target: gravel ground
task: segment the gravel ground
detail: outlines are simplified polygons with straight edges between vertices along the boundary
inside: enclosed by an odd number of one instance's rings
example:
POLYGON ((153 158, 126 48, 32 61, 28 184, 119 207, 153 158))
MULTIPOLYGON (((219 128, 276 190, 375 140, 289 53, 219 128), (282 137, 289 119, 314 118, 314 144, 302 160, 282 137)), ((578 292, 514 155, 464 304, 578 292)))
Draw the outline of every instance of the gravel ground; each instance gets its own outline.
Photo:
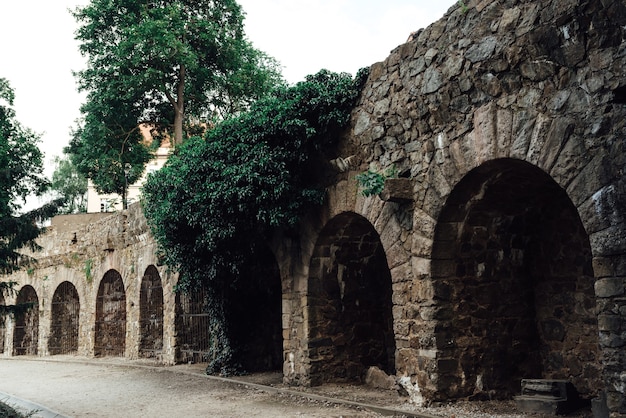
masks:
MULTIPOLYGON (((367 418, 382 417, 382 413, 358 405, 371 405, 407 412, 391 414, 396 417, 413 416, 459 418, 518 418, 527 416, 518 411, 513 401, 459 402, 433 407, 417 407, 393 391, 373 390, 365 386, 351 385, 328 385, 312 388, 284 387, 280 373, 269 373, 240 377, 230 381, 210 378, 204 375, 204 366, 195 364, 166 367, 143 361, 131 361, 119 358, 92 359, 69 356, 56 356, 41 358, 16 357, 0 359, 0 391, 43 405, 64 415, 76 417, 235 417, 360 417, 367 418), (353 404, 332 401, 343 400, 353 404)), ((580 418, 592 416, 590 411, 582 411, 570 416, 580 418)), ((536 418, 546 418, 540 415, 531 415, 536 418)))

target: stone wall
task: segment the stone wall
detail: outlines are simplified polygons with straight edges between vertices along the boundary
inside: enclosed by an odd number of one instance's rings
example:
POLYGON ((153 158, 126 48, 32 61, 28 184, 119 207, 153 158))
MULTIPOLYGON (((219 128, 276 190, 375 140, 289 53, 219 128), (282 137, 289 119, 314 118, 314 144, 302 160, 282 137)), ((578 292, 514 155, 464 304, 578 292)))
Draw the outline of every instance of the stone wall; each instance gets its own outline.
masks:
MULTIPOLYGON (((263 314, 249 340, 246 357, 260 350, 268 365, 276 364, 277 287, 280 281, 284 380, 289 384, 308 385, 332 381, 359 381, 373 364, 395 374, 416 400, 507 398, 519 392, 520 378, 569 379, 587 399, 605 392, 612 416, 626 415, 626 289, 626 179, 623 172, 626 165, 626 6, 622 0, 482 0, 470 0, 465 7, 454 5, 441 20, 416 33, 413 40, 393 50, 385 61, 373 65, 350 128, 341 139, 339 158, 354 155, 352 170, 335 174, 323 208, 312 210, 297 232, 278 233, 269 244, 279 267, 262 271, 275 282, 272 288, 253 290, 231 314, 244 326, 251 311, 263 314), (384 170, 394 165, 405 187, 386 190, 381 196, 361 196, 355 175, 370 168, 384 170), (264 307, 256 309, 252 304, 265 289, 264 307), (273 336, 262 343, 263 333, 273 336)), ((38 355, 53 354, 48 342, 60 338, 51 323, 55 302, 61 300, 69 318, 76 296, 69 290, 53 296, 64 282, 75 287, 80 305, 78 354, 95 355, 98 304, 105 277, 121 277, 124 298, 100 299, 125 326, 124 355, 132 359, 156 351, 166 364, 178 360, 182 348, 195 357, 198 338, 189 340, 176 333, 205 319, 189 306, 202 305, 202 300, 183 302, 171 292, 177 278, 157 262, 156 249, 137 204, 128 211, 80 224, 73 217, 58 218, 43 239, 38 268, 13 275, 24 289, 32 287, 38 298, 38 325, 25 328, 38 332, 38 355), (142 287, 154 289, 159 275, 164 299, 142 303, 142 287), (161 305, 163 324, 149 322, 144 315, 158 316, 161 305)), ((15 352, 13 338, 4 339, 4 356, 15 352)), ((16 323, 6 323, 6 336, 13 336, 16 323)))
MULTIPOLYGON (((43 250, 32 254, 38 261, 36 266, 10 276, 23 288, 32 288, 38 299, 38 326, 28 328, 38 330, 37 347, 30 350, 31 354, 46 355, 73 353, 86 356, 103 355, 118 355, 137 359, 141 354, 141 322, 140 313, 141 287, 144 276, 157 274, 162 283, 163 301, 162 326, 164 331, 157 355, 164 363, 171 364, 176 361, 175 298, 173 291, 177 276, 158 263, 155 243, 150 235, 139 204, 134 204, 127 211, 110 214, 68 215, 55 217, 47 232, 38 241, 43 250), (76 326, 76 343, 72 349, 71 335, 64 335, 58 327, 68 330, 76 326), (70 311, 75 310, 78 303, 78 317, 70 311), (115 281, 106 278, 121 280, 118 287, 115 281), (76 296, 62 297, 73 292, 76 296)), ((21 354, 14 345, 15 320, 7 319, 3 355, 21 354)), ((9 297, 6 302, 13 303, 9 297)))
POLYGON ((323 212, 310 217, 299 238, 285 237, 275 243, 284 276, 292 278, 283 305, 287 382, 315 382, 310 323, 313 310, 307 282, 317 276, 316 257, 325 225, 349 212, 366 218, 380 237, 391 275, 397 375, 407 377, 426 398, 510 396, 519 386, 519 377, 568 378, 588 397, 605 388, 613 414, 626 413, 624 369, 626 230, 624 215, 625 190, 626 56, 625 49, 626 5, 620 1, 466 1, 467 8, 454 5, 442 19, 416 34, 413 40, 396 48, 384 62, 374 64, 339 157, 356 156, 358 170, 337 175, 323 212), (370 167, 382 171, 392 165, 413 184, 412 205, 359 196, 354 176, 370 167))

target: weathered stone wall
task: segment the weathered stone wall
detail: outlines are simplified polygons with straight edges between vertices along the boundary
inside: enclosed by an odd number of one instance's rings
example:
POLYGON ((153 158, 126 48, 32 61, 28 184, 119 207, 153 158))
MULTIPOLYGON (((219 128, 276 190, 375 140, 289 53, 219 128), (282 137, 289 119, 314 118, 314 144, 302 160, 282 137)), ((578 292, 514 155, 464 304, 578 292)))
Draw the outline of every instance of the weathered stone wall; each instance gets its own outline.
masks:
MULTIPOLYGON (((53 297, 60 285, 70 283, 76 290, 80 307, 79 314, 77 355, 95 356, 98 291, 101 283, 107 274, 120 274, 123 283, 125 302, 126 327, 121 355, 130 358, 136 358, 140 356, 141 326, 139 305, 142 279, 146 272, 156 269, 162 282, 163 294, 163 334, 162 349, 158 356, 164 363, 174 363, 176 358, 175 309, 175 299, 173 291, 177 276, 167 271, 166 267, 159 264, 156 254, 156 244, 150 235, 139 204, 134 204, 127 211, 105 215, 69 215, 56 217, 46 233, 38 241, 43 250, 33 254, 38 260, 36 267, 13 274, 11 279, 19 283, 19 287, 32 286, 38 297, 38 310, 39 329, 37 354, 42 355, 54 354, 56 349, 52 323, 53 297), (53 343, 52 353, 49 348, 50 339, 53 343)), ((14 351, 13 345, 14 321, 7 319, 4 355, 11 355, 14 351)), ((7 304, 15 301, 8 297, 7 304)))
MULTIPOLYGON (((374 64, 358 106, 353 110, 351 130, 342 138, 340 158, 355 155, 352 171, 337 174, 322 209, 311 212, 297 233, 277 234, 270 245, 279 266, 282 290, 283 372, 287 383, 307 385, 333 380, 358 380, 367 367, 375 364, 394 372, 418 399, 507 397, 514 393, 521 377, 570 379, 587 398, 604 391, 613 416, 626 415, 626 291, 626 151, 626 6, 622 0, 534 0, 474 0, 453 6, 441 20, 416 34, 414 40, 396 48, 384 62, 374 64), (382 170, 393 165, 410 188, 407 196, 362 197, 355 176, 370 167, 382 170), (360 307, 381 306, 376 315, 360 307)), ((171 291, 176 279, 156 259, 156 249, 137 204, 127 211, 80 225, 71 217, 58 219, 43 240, 38 269, 13 275, 21 286, 32 286, 38 296, 38 355, 47 355, 54 290, 66 281, 75 286, 80 304, 78 354, 94 355, 96 304, 100 283, 108 272, 118 272, 124 284, 126 323, 124 356, 139 357, 143 323, 139 310, 142 276, 160 274, 163 291, 163 324, 162 360, 170 363, 176 361, 176 299, 171 291)), ((275 346, 270 341, 264 349, 269 363, 275 362, 275 346)), ((150 330, 146 345, 159 345, 159 337, 150 330)), ((11 337, 4 340, 4 355, 14 352, 11 337)), ((268 297, 267 318, 274 318, 273 297, 268 297)), ((5 335, 13 336, 15 323, 8 322, 5 335)), ((245 310, 232 314, 244 318, 245 310)))
POLYGON ((397 373, 408 377, 427 398, 489 395, 498 381, 512 374, 505 370, 487 380, 485 368, 496 364, 464 359, 474 356, 501 356, 507 346, 488 354, 483 343, 497 344, 498 335, 479 335, 494 325, 467 304, 484 304, 483 309, 499 308, 497 297, 521 289, 526 292, 530 311, 510 313, 518 302, 510 297, 499 328, 511 345, 534 333, 531 352, 538 363, 519 372, 530 373, 538 366, 545 377, 573 379, 588 397, 605 387, 613 413, 626 413, 624 367, 626 228, 624 209, 626 196, 624 137, 626 133, 626 52, 625 48, 626 6, 623 1, 466 1, 467 9, 454 5, 442 20, 417 33, 414 40, 395 49, 384 62, 374 64, 358 107, 353 111, 352 128, 345 140, 342 157, 356 154, 360 172, 370 167, 384 169, 393 165, 414 184, 413 205, 381 201, 378 197, 365 198, 357 194, 355 172, 340 174, 329 191, 326 209, 306 222, 299 241, 287 236, 275 244, 283 275, 293 279, 283 305, 287 381, 310 383, 311 363, 308 322, 311 309, 307 286, 320 233, 329 221, 347 211, 366 217, 379 234, 391 272, 397 373), (464 191, 462 180, 478 169, 486 171, 474 187, 464 191), (524 227, 516 232, 510 226, 536 220, 541 228, 524 227), (459 257, 469 263, 467 273, 459 271, 459 257), (486 289, 489 301, 472 301, 486 289), (442 261, 435 259, 438 248, 445 248, 442 261), (484 282, 485 267, 493 284, 484 282), (553 203, 563 212, 548 211, 553 203), (467 244, 478 247, 463 254, 467 244), (533 317, 531 328, 522 320, 533 317), (476 256, 493 258, 475 262, 476 256), (465 284, 476 283, 474 291, 465 284))

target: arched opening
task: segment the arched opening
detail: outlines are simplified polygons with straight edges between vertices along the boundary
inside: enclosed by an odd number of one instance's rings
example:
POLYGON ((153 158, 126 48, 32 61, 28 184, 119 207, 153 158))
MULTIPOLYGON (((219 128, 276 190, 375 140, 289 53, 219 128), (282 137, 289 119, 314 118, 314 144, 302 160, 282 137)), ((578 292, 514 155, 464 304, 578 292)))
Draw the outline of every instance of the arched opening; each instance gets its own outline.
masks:
POLYGON ((123 356, 125 349, 126 325, 126 298, 124 286, 121 275, 116 270, 110 270, 105 273, 102 279, 99 286, 96 303, 96 312, 95 333, 94 356, 123 356))
MULTIPOLYGON (((6 331, 5 320, 6 316, 4 315, 0 315, 0 354, 3 354, 5 349, 5 339, 6 331)), ((5 296, 0 293, 0 305, 5 305, 5 301, 4 297, 5 296)))
POLYGON ((146 268, 141 282, 140 297, 140 355, 143 357, 155 357, 162 353, 163 345, 163 291, 161 278, 155 266, 151 265, 146 268))
MULTIPOLYGON (((248 259, 255 260, 248 264, 239 266, 239 274, 229 278, 228 286, 223 291, 224 304, 234 361, 245 372, 261 372, 281 370, 283 361, 282 342, 282 289, 278 266, 273 255, 267 247, 263 247, 248 259)), ((214 354, 210 353, 211 339, 208 306, 208 291, 200 286, 176 294, 177 324, 177 362, 209 362, 214 354)))
POLYGON ((436 299, 440 301, 440 320, 436 328, 437 344, 440 352, 438 358, 438 386, 444 398, 507 398, 520 392, 520 378, 569 379, 582 394, 589 396, 601 385, 591 250, 588 238, 576 209, 564 190, 547 174, 531 164, 519 160, 501 159, 488 162, 468 173, 452 191, 440 215, 435 233, 431 267, 436 299))
POLYGON ((30 285, 26 285, 20 289, 16 301, 16 305, 29 304, 33 306, 25 312, 15 314, 15 325, 13 343, 13 355, 35 355, 38 353, 39 309, 38 297, 34 288, 30 285))
POLYGON ((378 234, 370 223, 363 217, 354 213, 343 213, 330 220, 320 233, 311 257, 308 288, 309 322, 309 349, 311 366, 310 377, 313 385, 329 382, 340 382, 344 381, 361 382, 369 366, 376 366, 389 373, 395 373, 395 339, 393 331, 391 276, 382 244, 378 234))
POLYGON ((205 288, 198 288, 183 292, 176 293, 175 301, 176 305, 176 320, 177 350, 176 361, 185 363, 188 362, 198 363, 207 362, 209 358, 210 341, 209 326, 209 315, 206 308, 207 304, 205 288))
POLYGON ((78 349, 78 341, 79 319, 80 305, 78 293, 75 287, 72 283, 65 281, 59 285, 55 291, 52 299, 50 336, 48 343, 48 348, 51 355, 76 353, 78 349))
POLYGON ((264 244, 254 250, 251 263, 243 268, 241 274, 232 284, 227 296, 229 302, 227 306, 228 323, 232 332, 233 345, 235 352, 236 360, 246 372, 261 372, 282 370, 283 358, 282 333, 282 290, 279 269, 273 254, 264 244))

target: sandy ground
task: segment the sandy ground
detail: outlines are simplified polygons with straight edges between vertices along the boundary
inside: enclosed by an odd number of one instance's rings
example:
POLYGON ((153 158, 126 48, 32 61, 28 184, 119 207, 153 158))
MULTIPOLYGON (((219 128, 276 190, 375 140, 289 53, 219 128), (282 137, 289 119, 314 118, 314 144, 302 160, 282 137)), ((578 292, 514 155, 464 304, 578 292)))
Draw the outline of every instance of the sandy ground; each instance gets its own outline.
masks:
MULTIPOLYGON (((437 407, 419 408, 394 391, 374 390, 365 386, 345 385, 325 385, 314 388, 292 388, 283 386, 281 373, 268 373, 235 378, 238 383, 206 377, 203 364, 163 367, 147 361, 132 361, 119 358, 92 359, 71 356, 31 357, 0 358, 0 391, 44 406, 63 415, 71 417, 254 417, 356 417, 371 418, 385 416, 411 416, 461 418, 518 418, 527 416, 516 410, 515 402, 458 402, 437 407), (371 405, 408 413, 387 413, 358 405, 371 405), (343 400, 354 404, 339 403, 331 400, 343 400)), ((579 411, 575 417, 590 417, 590 411, 579 411)))

